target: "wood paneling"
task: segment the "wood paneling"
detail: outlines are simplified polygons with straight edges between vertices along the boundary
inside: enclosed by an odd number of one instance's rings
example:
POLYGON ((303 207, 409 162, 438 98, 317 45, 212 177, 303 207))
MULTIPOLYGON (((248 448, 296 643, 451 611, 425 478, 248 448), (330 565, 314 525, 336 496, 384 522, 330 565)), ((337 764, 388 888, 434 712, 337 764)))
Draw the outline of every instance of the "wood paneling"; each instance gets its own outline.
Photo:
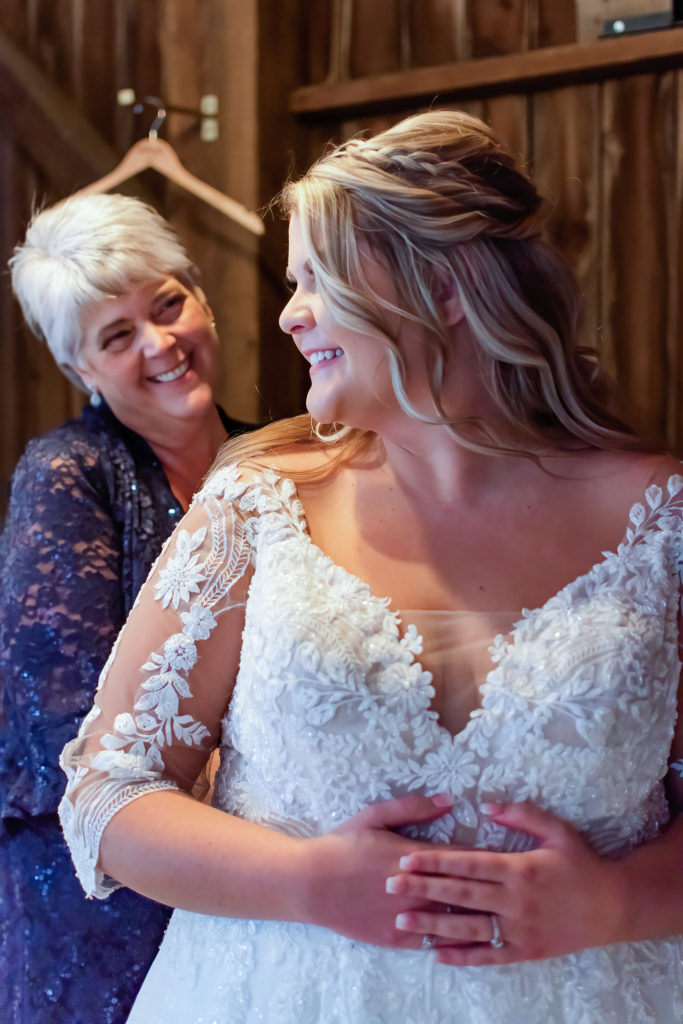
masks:
POLYGON ((410 65, 418 67, 442 64, 466 59, 471 54, 471 46, 467 4, 468 0, 409 0, 408 16, 408 34, 410 42, 410 65))
MULTIPOLYGON (((0 204, 0 261, 4 267, 14 245, 22 238, 33 205, 56 200, 110 169, 135 135, 130 111, 117 109, 115 93, 118 87, 131 86, 140 94, 159 91, 158 13, 161 0, 97 0, 4 0, 0 8, 0 165, 3 186, 0 204)), ((10 473, 28 439, 50 429, 79 410, 85 397, 68 383, 45 348, 27 331, 10 291, 9 274, 0 274, 0 321, 2 325, 0 397, 2 424, 0 451, 0 516, 6 505, 10 473)))
POLYGON ((670 88, 670 77, 638 76, 603 86, 603 146, 604 155, 602 236, 600 242, 603 253, 603 324, 621 388, 642 430, 664 436, 667 417, 667 322, 669 278, 667 270, 667 219, 670 203, 666 191, 665 151, 661 143, 667 131, 662 119, 666 117, 666 94, 670 88))
POLYGON ((303 86, 293 92, 290 98, 290 108, 294 113, 330 117, 342 111, 397 108, 408 102, 418 105, 428 103, 435 96, 455 98, 524 92, 532 93, 560 86, 610 79, 614 77, 681 67, 683 63, 683 28, 677 27, 666 31, 627 35, 585 44, 555 45, 507 55, 500 55, 436 66, 410 68, 404 72, 392 72, 318 85, 303 86))
POLYGON ((529 48, 529 24, 532 7, 526 0, 468 0, 468 13, 471 43, 469 56, 476 58, 523 52, 529 48))
MULTIPOLYGON (((548 236, 562 253, 578 279, 586 306, 585 343, 603 351, 602 312, 600 302, 600 165, 599 86, 584 86, 537 95, 534 100, 532 125, 534 177, 540 192, 549 198, 548 236)), ((607 351, 608 360, 613 364, 613 354, 607 351)))

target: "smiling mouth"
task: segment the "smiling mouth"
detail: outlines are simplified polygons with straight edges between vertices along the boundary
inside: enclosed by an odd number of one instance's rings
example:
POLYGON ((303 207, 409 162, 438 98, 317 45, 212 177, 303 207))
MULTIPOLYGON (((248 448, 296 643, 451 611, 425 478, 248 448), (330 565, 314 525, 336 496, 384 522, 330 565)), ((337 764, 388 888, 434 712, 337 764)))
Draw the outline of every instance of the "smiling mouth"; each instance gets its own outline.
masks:
POLYGON ((307 357, 311 366, 314 366, 325 361, 334 359, 343 355, 343 350, 337 347, 336 349, 320 350, 311 353, 307 357))
POLYGON ((190 358, 188 357, 175 368, 165 373, 149 377, 148 380, 157 383, 165 383, 175 381, 184 375, 190 366, 190 358))

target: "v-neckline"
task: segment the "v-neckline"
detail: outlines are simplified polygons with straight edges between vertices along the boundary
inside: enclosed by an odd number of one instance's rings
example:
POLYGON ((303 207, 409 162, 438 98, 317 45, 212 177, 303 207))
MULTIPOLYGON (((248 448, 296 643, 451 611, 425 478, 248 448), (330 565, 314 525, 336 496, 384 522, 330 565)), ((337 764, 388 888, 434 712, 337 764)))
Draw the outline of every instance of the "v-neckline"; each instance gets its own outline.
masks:
MULTIPOLYGON (((443 739, 447 738, 452 744, 465 742, 475 725, 486 712, 486 699, 490 684, 489 679, 492 671, 516 649, 518 628, 540 616, 552 604, 572 589, 585 583, 608 563, 620 557, 626 545, 632 550, 637 537, 646 535, 654 524, 649 524, 647 515, 637 524, 636 510, 644 506, 643 498, 650 507, 651 514, 656 519, 673 497, 683 489, 683 480, 679 489, 673 492, 669 485, 679 474, 670 474, 665 485, 669 498, 655 506, 648 501, 648 492, 655 486, 661 494, 665 489, 653 483, 651 476, 640 498, 631 504, 628 511, 625 529, 615 550, 609 549, 587 570, 566 583, 541 604, 532 608, 522 608, 521 617, 514 622, 508 634, 509 640, 500 651, 496 663, 491 658, 491 667, 479 689, 482 698, 477 706, 470 711, 462 729, 453 734, 441 721, 430 699, 425 711, 434 715, 434 724, 443 739), (630 524, 637 526, 635 534, 630 524)), ((402 643, 411 626, 417 631, 415 624, 404 621, 391 606, 391 597, 381 597, 373 592, 369 584, 359 576, 338 563, 312 540, 304 507, 294 480, 284 474, 277 473, 278 478, 291 486, 294 500, 298 506, 298 524, 301 528, 301 533, 316 556, 363 590, 374 604, 383 610, 384 615, 403 627, 403 633, 399 630, 394 642, 411 655, 411 664, 418 667, 423 673, 431 674, 413 652, 402 643)))
MULTIPOLYGON (((606 549, 601 555, 588 569, 574 577, 549 596, 542 604, 530 608, 522 607, 521 616, 513 625, 513 631, 523 622, 545 610, 549 604, 553 602, 568 590, 585 581, 608 562, 620 556, 625 545, 632 547, 636 536, 629 536, 636 509, 644 506, 643 498, 647 503, 647 493, 653 486, 662 492, 663 488, 651 482, 651 477, 640 497, 629 506, 624 530, 615 549, 606 549)), ((285 481, 293 488, 294 497, 300 509, 299 522, 310 545, 327 563, 364 588, 373 600, 380 603, 389 614, 402 621, 400 611, 393 608, 391 595, 382 597, 375 593, 370 584, 361 577, 337 562, 312 540, 305 508, 300 498, 296 484, 292 478, 278 473, 280 480, 285 481)), ((462 612, 487 614, 496 609, 421 609, 425 611, 452 612, 462 612)), ((679 474, 672 474, 667 478, 666 485, 670 499, 674 496, 668 486, 679 474)), ((668 503, 666 501, 651 510, 658 515, 668 503)), ((637 527, 640 531, 645 523, 641 523, 637 527)), ((644 533, 651 528, 646 523, 644 533)), ((676 494, 683 488, 683 479, 681 485, 676 494)))

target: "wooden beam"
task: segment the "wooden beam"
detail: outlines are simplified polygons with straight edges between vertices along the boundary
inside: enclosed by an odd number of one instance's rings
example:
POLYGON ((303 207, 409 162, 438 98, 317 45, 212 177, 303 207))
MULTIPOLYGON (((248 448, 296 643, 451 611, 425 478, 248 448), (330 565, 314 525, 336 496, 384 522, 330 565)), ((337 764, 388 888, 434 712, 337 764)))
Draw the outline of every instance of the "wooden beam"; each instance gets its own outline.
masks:
POLYGON ((525 52, 390 73, 335 82, 329 82, 297 88, 290 93, 290 111, 302 115, 319 115, 327 112, 369 110, 380 105, 384 108, 419 99, 450 99, 458 97, 533 92, 561 86, 683 66, 683 27, 668 30, 600 40, 590 43, 547 47, 525 52))
POLYGON ((116 151, 86 118, 73 101, 10 40, 5 33, 0 32, 0 120, 10 126, 18 144, 27 151, 43 170, 56 191, 67 194, 109 171, 121 159, 116 151))

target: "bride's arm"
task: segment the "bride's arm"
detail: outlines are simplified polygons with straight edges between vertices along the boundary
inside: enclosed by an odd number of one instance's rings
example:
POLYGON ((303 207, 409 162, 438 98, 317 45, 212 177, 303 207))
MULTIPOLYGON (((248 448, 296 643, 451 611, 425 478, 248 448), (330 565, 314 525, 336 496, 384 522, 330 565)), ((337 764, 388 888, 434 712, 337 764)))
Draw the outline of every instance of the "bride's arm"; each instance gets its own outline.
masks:
MULTIPOLYGON (((106 870, 140 893, 171 906, 219 916, 313 923, 367 943, 418 949, 422 939, 395 928, 396 902, 384 892, 383 879, 398 868, 399 860, 418 845, 395 834, 391 829, 410 822, 433 820, 453 805, 449 797, 408 797, 369 807, 334 832, 314 839, 294 839, 217 810, 178 792, 161 792, 148 795, 127 805, 112 818, 103 835, 101 861, 106 870)), ((402 900, 405 909, 423 904, 424 900, 402 900)))
MULTIPOLYGON (((248 522, 237 499, 230 501, 208 489, 201 496, 175 532, 143 588, 103 673, 94 708, 61 757, 69 782, 59 811, 79 876, 88 894, 103 897, 122 883, 160 902, 186 909, 220 915, 313 922, 369 942, 417 947, 421 940, 395 929, 395 899, 385 894, 382 879, 398 869, 398 860, 418 846, 389 830, 399 824, 435 818, 446 810, 444 803, 419 796, 365 810, 336 832, 316 839, 294 839, 237 818, 193 799, 191 790, 216 744, 238 667, 251 562, 248 522)), ((402 902, 402 907, 416 906, 414 899, 402 902)))

